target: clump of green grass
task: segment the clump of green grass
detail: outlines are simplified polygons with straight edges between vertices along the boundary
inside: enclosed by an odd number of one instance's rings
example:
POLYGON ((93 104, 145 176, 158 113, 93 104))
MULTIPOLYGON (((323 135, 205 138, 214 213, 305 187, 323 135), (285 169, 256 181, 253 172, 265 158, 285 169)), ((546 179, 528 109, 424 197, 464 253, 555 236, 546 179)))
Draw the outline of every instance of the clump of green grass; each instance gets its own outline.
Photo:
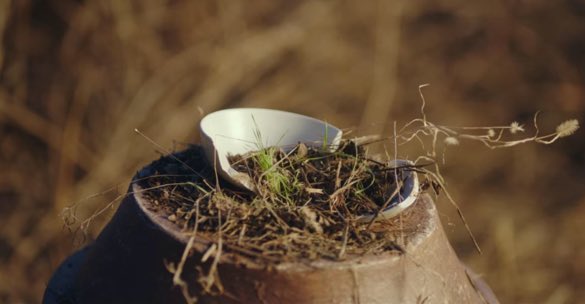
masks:
POLYGON ((276 154, 280 151, 273 147, 265 148, 253 154, 253 158, 262 172, 260 176, 261 182, 265 183, 270 193, 278 196, 289 205, 291 204, 291 197, 295 192, 299 191, 299 184, 297 179, 292 175, 281 167, 276 160, 276 154))
MULTIPOLYGON (((299 184, 294 175, 290 174, 280 166, 278 161, 276 159, 276 154, 281 151, 276 147, 266 147, 263 141, 262 135, 254 118, 252 117, 255 126, 254 133, 256 142, 255 143, 258 150, 252 154, 252 158, 255 162, 260 170, 260 174, 259 178, 260 182, 266 184, 270 193, 278 196, 288 205, 292 205, 291 196, 294 192, 299 191, 299 184)), ((261 189, 264 187, 260 187, 257 189, 261 189)))

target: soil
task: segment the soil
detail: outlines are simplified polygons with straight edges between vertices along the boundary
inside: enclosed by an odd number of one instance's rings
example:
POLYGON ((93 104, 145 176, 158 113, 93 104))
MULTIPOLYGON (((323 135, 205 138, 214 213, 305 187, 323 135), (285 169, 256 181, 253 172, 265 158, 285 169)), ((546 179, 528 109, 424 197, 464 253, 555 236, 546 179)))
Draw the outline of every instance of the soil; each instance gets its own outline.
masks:
POLYGON ((241 256, 263 264, 323 259, 342 260, 349 257, 388 252, 403 254, 405 236, 416 233, 418 220, 408 220, 416 215, 416 207, 411 207, 396 218, 366 222, 358 220, 362 215, 374 214, 397 203, 395 198, 403 175, 417 169, 413 166, 394 168, 383 162, 369 158, 365 148, 345 140, 336 151, 331 152, 326 149, 307 147, 301 143, 288 152, 273 148, 264 149, 245 155, 230 156, 230 161, 235 169, 248 174, 255 182, 256 192, 238 188, 222 180, 207 162, 202 147, 194 145, 181 152, 161 158, 142 172, 137 181, 145 191, 145 198, 150 200, 152 210, 162 215, 186 232, 196 231, 198 237, 215 243, 221 238, 226 253, 234 252, 241 256))

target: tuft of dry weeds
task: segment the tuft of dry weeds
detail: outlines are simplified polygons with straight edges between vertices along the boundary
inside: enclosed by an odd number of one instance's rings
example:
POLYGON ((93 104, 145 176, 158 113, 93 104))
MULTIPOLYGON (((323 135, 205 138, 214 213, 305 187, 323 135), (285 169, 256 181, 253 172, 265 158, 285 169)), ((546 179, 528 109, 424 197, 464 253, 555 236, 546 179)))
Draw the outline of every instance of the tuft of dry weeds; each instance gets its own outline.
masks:
POLYGON ((145 192, 145 196, 150 199, 153 211, 160 212, 186 232, 196 228, 198 237, 209 240, 220 240, 227 249, 262 264, 321 259, 338 260, 347 256, 395 250, 398 228, 395 221, 373 224, 358 221, 359 216, 375 214, 382 209, 398 204, 402 175, 418 169, 413 166, 393 167, 388 164, 368 158, 363 147, 356 146, 352 141, 345 141, 335 153, 299 144, 288 153, 271 148, 249 154, 231 157, 233 167, 246 173, 254 179, 257 193, 246 191, 220 181, 220 185, 215 185, 215 171, 205 161, 201 148, 194 146, 176 156, 182 161, 178 166, 173 158, 164 158, 153 164, 153 175, 138 181, 143 189, 152 189, 145 192), (267 153, 274 162, 265 169, 258 157, 267 153), (272 171, 279 176, 267 174, 272 171))

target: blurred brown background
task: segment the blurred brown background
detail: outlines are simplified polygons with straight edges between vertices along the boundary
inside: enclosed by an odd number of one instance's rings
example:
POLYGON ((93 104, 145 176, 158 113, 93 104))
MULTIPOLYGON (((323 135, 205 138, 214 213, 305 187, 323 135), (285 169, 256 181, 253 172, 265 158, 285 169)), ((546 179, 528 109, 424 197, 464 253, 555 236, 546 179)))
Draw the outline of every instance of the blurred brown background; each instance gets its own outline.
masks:
MULTIPOLYGON (((116 193, 105 193, 88 200, 81 200, 115 185, 123 193, 133 173, 159 155, 154 147, 132 131, 136 126, 163 146, 173 148, 197 141, 197 125, 202 110, 207 113, 225 107, 256 106, 289 110, 325 119, 338 126, 352 128, 359 134, 390 132, 394 119, 400 125, 419 115, 418 84, 431 83, 425 90, 428 119, 451 126, 505 125, 515 120, 530 126, 533 113, 542 109, 541 129, 552 131, 563 120, 574 118, 585 121, 585 3, 581 0, 543 1, 371 1, 182 1, 4 0, 0 2, 0 222, 0 303, 39 302, 49 277, 63 259, 83 244, 66 229, 59 213, 71 203, 79 202, 78 215, 84 217, 105 205, 116 193)), ((449 149, 444 174, 454 198, 459 201, 485 253, 480 256, 475 251, 454 211, 442 198, 437 202, 450 237, 460 257, 487 280, 503 303, 577 303, 585 301, 585 190, 585 139, 581 130, 551 146, 530 144, 506 150, 490 151, 478 143, 466 142, 449 149)), ((87 242, 95 236, 114 209, 93 224, 87 242)))

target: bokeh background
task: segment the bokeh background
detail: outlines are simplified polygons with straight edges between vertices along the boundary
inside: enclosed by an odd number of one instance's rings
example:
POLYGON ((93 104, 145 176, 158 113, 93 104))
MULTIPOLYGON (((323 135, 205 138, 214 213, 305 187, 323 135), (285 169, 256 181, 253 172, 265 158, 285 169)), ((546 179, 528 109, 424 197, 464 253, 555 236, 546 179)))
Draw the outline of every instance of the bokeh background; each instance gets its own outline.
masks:
MULTIPOLYGON (((137 127, 163 146, 173 150, 198 141, 197 123, 202 114, 226 107, 254 106, 276 108, 311 115, 361 134, 390 132, 394 120, 400 126, 420 114, 419 84, 430 83, 425 92, 428 120, 451 126, 506 125, 516 120, 529 127, 534 112, 541 110, 540 128, 551 131, 565 119, 576 118, 585 122, 585 2, 581 0, 449 1, 242 1, 182 1, 0 0, 0 279, 0 303, 38 303, 51 273, 67 255, 95 237, 115 208, 94 222, 86 239, 75 238, 63 224, 62 209, 76 202, 81 219, 104 206, 118 193, 123 193, 134 171, 159 156, 155 147, 132 131, 137 127)), ((490 150, 477 143, 463 141, 459 146, 449 148, 443 173, 483 249, 483 256, 476 253, 452 207, 442 197, 437 201, 443 221, 459 257, 485 278, 503 303, 583 303, 585 299, 585 139, 582 131, 549 146, 529 144, 505 150, 490 150)))

